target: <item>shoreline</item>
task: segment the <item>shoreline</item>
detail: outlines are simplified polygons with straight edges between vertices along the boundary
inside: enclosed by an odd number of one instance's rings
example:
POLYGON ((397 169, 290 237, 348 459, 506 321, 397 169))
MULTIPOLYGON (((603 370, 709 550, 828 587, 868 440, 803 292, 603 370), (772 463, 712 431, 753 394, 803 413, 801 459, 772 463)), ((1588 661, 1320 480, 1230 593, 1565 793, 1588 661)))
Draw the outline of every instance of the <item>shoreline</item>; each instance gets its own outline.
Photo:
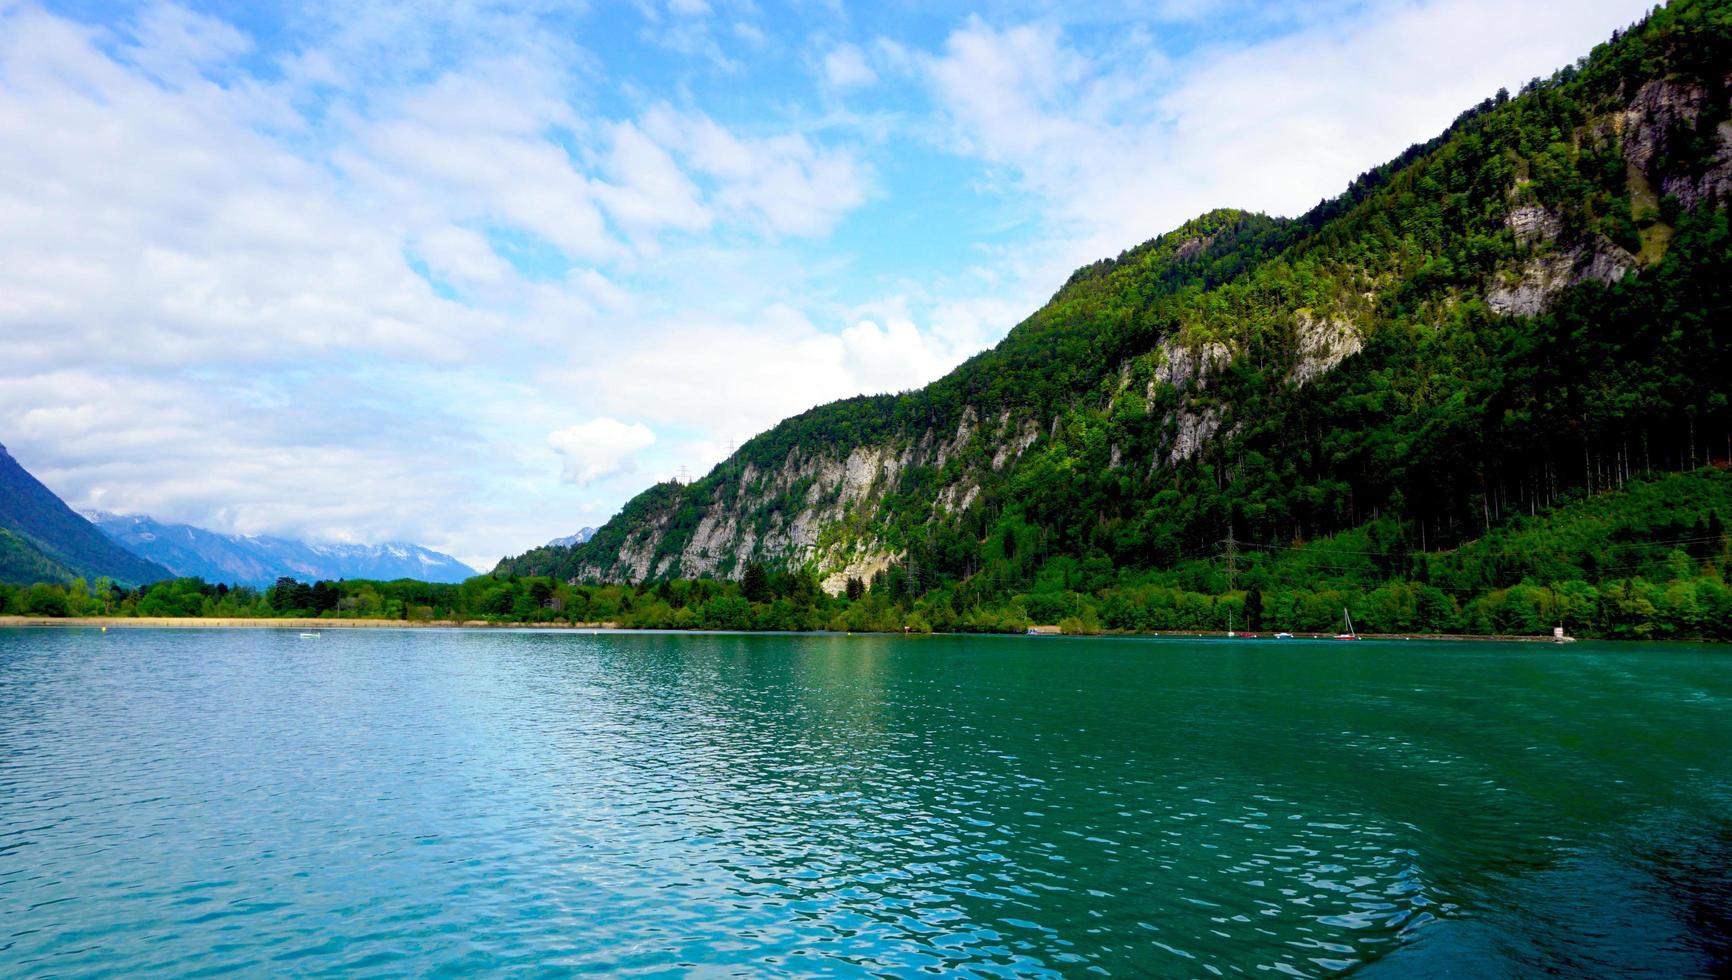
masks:
MULTIPOLYGON (((738 633, 730 630, 651 630, 620 627, 616 622, 572 623, 495 623, 482 620, 441 620, 419 621, 349 618, 121 617, 51 617, 0 615, 0 628, 89 628, 252 629, 334 630, 353 629, 586 630, 604 630, 628 633, 738 633)), ((1141 637, 1234 639, 1279 642, 1272 633, 1229 637, 1226 631, 1177 630, 1141 632, 1102 632, 1098 634, 1042 634, 1033 638, 1136 638, 1141 637)), ((1464 634, 1364 634, 1359 637, 1366 640, 1484 641, 1552 644, 1554 639, 1548 635, 1464 634)), ((1295 633, 1292 638, 1307 640, 1334 640, 1334 633, 1295 633)), ((894 631, 881 633, 861 632, 862 636, 959 635, 975 634, 906 634, 894 631)), ((825 634, 831 631, 743 631, 771 635, 808 633, 825 634)), ((1677 640, 1668 642, 1702 643, 1707 640, 1677 640)), ((1017 636, 1024 634, 977 634, 1017 636)))
POLYGON ((0 628, 72 627, 191 628, 289 629, 305 630, 336 629, 618 629, 618 624, 609 622, 585 623, 492 623, 481 620, 435 620, 425 621, 370 619, 190 617, 45 617, 0 615, 0 628))

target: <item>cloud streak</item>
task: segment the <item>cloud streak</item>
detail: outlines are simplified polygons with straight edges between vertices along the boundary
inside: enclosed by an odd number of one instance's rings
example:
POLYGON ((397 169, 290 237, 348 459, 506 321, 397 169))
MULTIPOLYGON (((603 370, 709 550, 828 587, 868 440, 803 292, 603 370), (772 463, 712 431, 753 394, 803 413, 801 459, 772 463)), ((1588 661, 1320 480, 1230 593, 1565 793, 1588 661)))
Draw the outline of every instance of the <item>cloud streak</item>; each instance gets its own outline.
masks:
POLYGON ((602 417, 549 433, 548 444, 564 459, 563 474, 565 480, 580 487, 587 487, 602 479, 632 473, 636 470, 637 453, 655 443, 656 437, 653 431, 641 423, 626 424, 611 418, 602 417))

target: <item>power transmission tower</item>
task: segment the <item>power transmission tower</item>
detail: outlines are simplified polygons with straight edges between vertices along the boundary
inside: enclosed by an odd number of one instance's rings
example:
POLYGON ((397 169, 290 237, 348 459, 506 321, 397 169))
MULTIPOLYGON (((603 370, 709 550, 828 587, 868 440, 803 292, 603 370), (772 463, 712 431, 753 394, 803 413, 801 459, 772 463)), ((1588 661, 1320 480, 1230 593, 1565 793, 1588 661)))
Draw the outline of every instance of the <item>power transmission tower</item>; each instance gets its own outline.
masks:
POLYGON ((676 481, 682 485, 686 485, 690 483, 690 476, 688 467, 682 464, 676 477, 676 481))
POLYGON ((1237 570, 1236 560, 1237 556, 1237 546, 1233 523, 1230 522, 1227 536, 1224 542, 1226 564, 1229 592, 1235 591, 1237 570))

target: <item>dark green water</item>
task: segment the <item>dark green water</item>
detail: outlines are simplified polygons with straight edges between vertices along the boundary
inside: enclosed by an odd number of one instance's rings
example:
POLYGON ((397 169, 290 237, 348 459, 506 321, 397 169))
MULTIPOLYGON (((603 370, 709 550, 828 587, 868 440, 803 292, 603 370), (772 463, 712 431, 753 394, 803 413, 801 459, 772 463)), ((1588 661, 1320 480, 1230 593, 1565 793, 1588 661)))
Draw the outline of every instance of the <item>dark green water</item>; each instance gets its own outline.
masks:
POLYGON ((0 974, 355 974, 639 972, 1052 975, 1388 974, 1393 975, 1711 975, 1732 969, 1732 657, 1723 649, 1659 646, 1520 646, 1458 643, 914 638, 332 631, 315 641, 276 631, 0 631, 0 974))

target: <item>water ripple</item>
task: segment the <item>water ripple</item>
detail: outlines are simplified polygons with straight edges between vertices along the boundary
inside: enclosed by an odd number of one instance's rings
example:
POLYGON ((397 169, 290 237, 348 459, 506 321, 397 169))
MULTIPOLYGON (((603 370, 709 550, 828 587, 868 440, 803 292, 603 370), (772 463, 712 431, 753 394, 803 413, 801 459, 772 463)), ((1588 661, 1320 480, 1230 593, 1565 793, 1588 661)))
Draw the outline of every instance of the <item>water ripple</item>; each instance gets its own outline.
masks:
POLYGON ((1354 649, 1150 642, 331 631, 316 645, 273 631, 7 631, 0 638, 0 965, 7 975, 281 973, 352 976, 484 972, 1058 976, 1076 973, 1321 975, 1358 970, 1518 973, 1560 962, 1594 973, 1712 974, 1732 961, 1728 761, 1732 659, 1698 651, 1544 650, 1418 644, 1354 649))

